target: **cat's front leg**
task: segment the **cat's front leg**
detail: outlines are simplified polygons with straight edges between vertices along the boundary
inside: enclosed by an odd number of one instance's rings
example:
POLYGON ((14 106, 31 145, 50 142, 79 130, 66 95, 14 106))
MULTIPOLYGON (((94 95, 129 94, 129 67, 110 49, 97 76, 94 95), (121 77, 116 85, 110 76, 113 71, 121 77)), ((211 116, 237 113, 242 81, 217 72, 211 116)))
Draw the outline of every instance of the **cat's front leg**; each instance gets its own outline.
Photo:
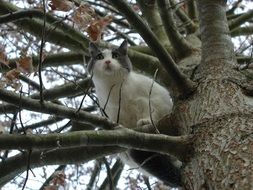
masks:
POLYGON ((143 119, 139 119, 137 122, 137 127, 141 127, 145 125, 152 124, 151 120, 148 118, 141 118, 143 119))

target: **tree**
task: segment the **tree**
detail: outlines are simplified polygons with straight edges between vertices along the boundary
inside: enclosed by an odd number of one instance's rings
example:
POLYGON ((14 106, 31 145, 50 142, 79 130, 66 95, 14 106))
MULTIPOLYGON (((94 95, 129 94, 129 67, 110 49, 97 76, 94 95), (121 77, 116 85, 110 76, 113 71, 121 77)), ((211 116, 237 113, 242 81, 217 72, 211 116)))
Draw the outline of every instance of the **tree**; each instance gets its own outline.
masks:
MULTIPOLYGON (((137 5, 134 1, 114 0, 89 1, 83 5, 81 0, 65 1, 52 0, 49 7, 43 2, 28 1, 27 10, 14 6, 15 1, 0 1, 1 44, 4 45, 0 53, 2 80, 0 92, 2 121, 1 126, 6 127, 9 134, 0 134, 0 149, 2 149, 0 168, 0 187, 21 173, 35 167, 54 164, 60 165, 60 170, 68 164, 84 162, 126 150, 128 148, 147 150, 174 155, 185 163, 183 170, 184 189, 252 189, 253 126, 252 101, 252 74, 250 70, 252 59, 252 38, 247 35, 252 35, 252 10, 239 13, 237 12, 244 3, 250 3, 245 0, 231 1, 228 7, 225 0, 192 0, 180 2, 172 0, 137 0, 137 5), (158 127, 162 134, 149 134, 154 132, 151 128, 134 131, 120 128, 118 124, 92 113, 97 110, 98 105, 94 97, 90 79, 85 70, 81 73, 76 65, 88 61, 89 57, 87 49, 89 40, 98 41, 102 47, 108 47, 122 38, 128 39, 130 46, 129 55, 136 69, 153 76, 157 68, 159 72, 157 77, 170 91, 173 97, 174 105, 173 113, 162 119, 158 127), (27 125, 23 120, 29 121, 33 116, 37 121, 44 113, 55 116, 27 125), (51 83, 59 80, 63 85, 45 88, 46 78, 51 83), (235 53, 230 35, 241 44, 235 53), (42 113, 38 116, 30 115, 24 116, 24 110, 42 113), (38 83, 32 81, 28 76, 35 72, 38 76, 38 83), (55 129, 42 127, 57 123, 64 126, 55 129), (170 136, 175 128, 179 129, 181 136, 170 136), (19 153, 13 156, 8 153, 15 148, 19 153), (89 97, 90 99, 84 109, 81 104, 89 97), (52 10, 66 11, 65 15, 52 10), (68 119, 67 123, 62 124, 62 119, 68 119), (97 126, 104 130, 94 130, 97 126), (66 52, 65 48, 71 51, 66 52)), ((105 162, 109 176, 102 188, 109 184, 111 188, 120 176, 122 164, 118 160, 111 170, 108 162, 104 159, 99 159, 97 163, 105 162)), ((65 176, 52 176, 47 181, 47 185, 52 179, 60 185, 65 176)), ((94 169, 90 182, 92 185, 99 169, 94 169)))

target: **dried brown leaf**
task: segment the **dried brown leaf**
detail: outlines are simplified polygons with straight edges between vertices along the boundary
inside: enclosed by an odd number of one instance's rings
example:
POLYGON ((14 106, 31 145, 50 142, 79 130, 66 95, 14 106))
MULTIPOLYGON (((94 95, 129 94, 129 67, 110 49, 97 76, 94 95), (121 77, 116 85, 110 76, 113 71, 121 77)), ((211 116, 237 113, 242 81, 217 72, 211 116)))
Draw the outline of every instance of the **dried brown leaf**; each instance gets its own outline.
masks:
POLYGON ((49 5, 49 8, 50 6, 52 10, 54 10, 65 11, 65 12, 69 11, 74 7, 74 3, 70 1, 66 0, 51 0, 48 5, 49 5))
POLYGON ((9 71, 5 74, 5 78, 7 79, 7 82, 12 82, 18 79, 19 79, 20 71, 16 69, 13 69, 9 71))
POLYGON ((96 16, 95 10, 88 4, 87 3, 83 3, 74 11, 73 20, 80 28, 85 27, 83 28, 87 27, 87 26, 96 16))
POLYGON ((23 73, 32 73, 34 71, 32 57, 28 56, 22 56, 17 62, 16 60, 16 65, 18 70, 23 73))
POLYGON ((58 186, 50 185, 48 186, 47 186, 43 189, 46 190, 58 190, 60 188, 58 186))
POLYGON ((92 41, 99 41, 101 38, 101 34, 102 36, 103 31, 108 24, 112 21, 113 17, 111 16, 106 16, 106 17, 96 20, 92 21, 87 29, 87 33, 88 33, 92 41))
POLYGON ((65 184, 66 175, 65 175, 64 171, 57 171, 53 174, 53 178, 50 183, 54 184, 52 185, 57 185, 64 186, 65 184))
POLYGON ((12 83, 11 86, 15 91, 17 91, 21 89, 22 85, 19 81, 16 81, 12 83))
POLYGON ((9 66, 9 62, 6 55, 4 51, 0 51, 0 62, 7 66, 8 68, 9 66))

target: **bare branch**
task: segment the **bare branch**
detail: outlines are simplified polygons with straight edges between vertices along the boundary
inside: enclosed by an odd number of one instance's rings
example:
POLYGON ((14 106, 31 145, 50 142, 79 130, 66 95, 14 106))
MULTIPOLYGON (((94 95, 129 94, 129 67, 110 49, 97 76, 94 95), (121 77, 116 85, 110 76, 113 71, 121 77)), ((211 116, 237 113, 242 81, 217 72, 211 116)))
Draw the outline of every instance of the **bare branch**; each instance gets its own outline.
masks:
POLYGON ((166 30, 166 33, 171 43, 174 48, 174 50, 178 56, 182 58, 187 56, 191 54, 193 50, 193 49, 190 45, 179 32, 176 27, 172 12, 172 9, 169 0, 158 0, 157 2, 159 9, 160 14, 163 22, 163 24, 166 30))
POLYGON ((253 17, 253 10, 249 10, 248 12, 243 14, 237 18, 234 19, 229 22, 229 29, 232 30, 238 27, 243 24, 249 20, 253 17))
MULTIPOLYGON (((86 79, 77 82, 73 82, 58 86, 51 89, 45 90, 43 91, 43 95, 44 99, 48 101, 50 100, 54 100, 65 97, 81 95, 82 93, 86 91, 89 86, 90 82, 90 78, 86 78, 86 79)), ((18 106, 10 105, 13 102, 9 102, 10 104, 0 104, 0 114, 3 113, 11 113, 16 111, 18 106)), ((38 99, 40 98, 40 94, 38 93, 36 93, 29 96, 33 99, 38 99)))
POLYGON ((28 179, 29 178, 29 174, 30 166, 31 158, 32 150, 29 150, 28 153, 27 165, 26 174, 25 181, 22 187, 22 190, 24 190, 28 179))
MULTIPOLYGON (((55 165, 83 163, 98 158, 112 154, 113 154, 126 150, 118 147, 113 147, 107 146, 109 147, 87 147, 65 148, 47 151, 46 150, 42 151, 38 151, 34 150, 31 154, 30 164, 30 168, 33 168, 46 165, 55 165)), ((26 162, 28 159, 28 155, 29 154, 25 153, 20 154, 5 160, 5 161, 0 163, 0 186, 2 186, 6 183, 11 180, 20 173, 26 170, 26 162)))
MULTIPOLYGON (((120 159, 117 159, 117 160, 113 166, 111 170, 113 180, 114 184, 115 188, 116 187, 118 180, 123 169, 124 165, 120 159)), ((108 182, 109 178, 107 176, 104 181, 101 186, 100 186, 98 190, 107 190, 108 188, 108 182)))
POLYGON ((109 188, 110 190, 114 190, 115 188, 114 189, 115 185, 114 184, 112 175, 109 163, 108 162, 104 156, 102 159, 105 165, 107 173, 107 177, 109 182, 109 188))
POLYGON ((66 167, 66 165, 60 165, 59 167, 55 169, 55 171, 51 174, 49 178, 47 178, 47 179, 40 188, 39 190, 45 190, 45 187, 49 185, 50 181, 53 179, 55 172, 59 171, 63 171, 66 167))
POLYGON ((243 0, 236 0, 238 1, 234 2, 231 8, 231 10, 230 8, 227 12, 227 15, 230 15, 234 13, 234 12, 239 6, 242 1, 243 0))
POLYGON ((187 136, 170 136, 159 134, 149 134, 137 132, 129 129, 123 128, 124 129, 113 130, 83 131, 73 132, 62 134, 33 135, 18 135, 2 134, 0 137, 0 149, 53 149, 69 147, 90 146, 119 146, 123 148, 129 148, 147 151, 157 152, 165 154, 169 154, 175 156, 181 160, 188 160, 188 153, 192 151, 190 147, 191 141, 191 137, 187 136))
POLYGON ((100 159, 97 159, 94 164, 91 176, 88 185, 87 183, 87 187, 86 190, 92 190, 94 185, 95 180, 98 176, 101 169, 101 163, 100 159))
POLYGON ((117 124, 109 121, 107 118, 97 116, 84 111, 80 111, 76 114, 76 110, 72 108, 68 108, 64 106, 58 105, 51 103, 45 102, 41 105, 39 101, 29 98, 25 97, 22 97, 22 99, 15 93, 1 89, 0 90, 0 99, 7 102, 12 104, 19 105, 20 102, 21 104, 23 109, 26 109, 32 111, 49 114, 55 114, 60 117, 65 118, 71 119, 75 121, 87 122, 90 123, 109 129, 113 128, 118 125, 117 124))
POLYGON ((180 72, 171 56, 168 53, 165 48, 161 45, 156 37, 150 29, 144 22, 132 9, 125 1, 121 0, 110 0, 111 3, 120 11, 125 14, 125 15, 128 20, 135 28, 140 34, 149 46, 155 53, 167 72, 168 72, 170 80, 172 81, 174 86, 170 86, 173 91, 174 95, 180 97, 186 97, 194 91, 194 83, 188 79, 180 72))
POLYGON ((140 6, 142 13, 150 28, 154 33, 158 39, 161 44, 167 46, 170 50, 171 53, 171 49, 169 40, 166 35, 165 29, 164 27, 158 11, 157 2, 158 1, 149 1, 143 0, 139 0, 137 1, 140 6))
MULTIPOLYGON (((87 49, 86 48, 88 45, 89 40, 81 33, 64 23, 60 20, 56 18, 51 15, 47 14, 47 22, 45 30, 50 31, 47 35, 47 41, 69 48, 82 53, 87 53, 87 49), (61 23, 62 24, 58 24, 56 29, 52 30, 51 29, 55 27, 53 25, 59 23, 61 23)), ((43 26, 42 17, 43 19, 43 13, 39 14, 40 13, 36 13, 35 16, 37 16, 41 18, 41 20, 36 20, 32 18, 19 20, 13 23, 19 27, 20 27, 25 30, 38 37, 41 37, 41 33, 43 26)), ((21 10, 19 8, 5 1, 1 0, 0 1, 1 4, 0 9, 0 15, 3 14, 7 14, 21 10)))
POLYGON ((186 0, 188 10, 188 14, 190 18, 191 19, 195 21, 196 21, 197 17, 197 12, 196 1, 194 0, 188 0, 187 2, 186 0))
POLYGON ((249 26, 242 27, 238 27, 234 29, 231 31, 231 35, 232 37, 239 36, 243 36, 252 35, 253 33, 253 25, 249 25, 249 26))
POLYGON ((197 26, 189 17, 180 7, 175 1, 176 0, 171 0, 171 3, 174 8, 175 6, 175 12, 180 19, 183 23, 184 24, 188 34, 194 33, 197 29, 198 28, 197 26))

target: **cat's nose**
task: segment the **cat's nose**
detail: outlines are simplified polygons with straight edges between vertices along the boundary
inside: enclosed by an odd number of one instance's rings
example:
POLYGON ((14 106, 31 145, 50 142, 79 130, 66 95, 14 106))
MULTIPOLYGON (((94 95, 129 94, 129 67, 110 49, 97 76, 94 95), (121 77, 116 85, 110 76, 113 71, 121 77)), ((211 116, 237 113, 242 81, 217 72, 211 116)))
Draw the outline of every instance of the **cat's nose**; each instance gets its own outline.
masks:
POLYGON ((106 60, 105 63, 106 64, 108 65, 112 62, 110 60, 106 60))

